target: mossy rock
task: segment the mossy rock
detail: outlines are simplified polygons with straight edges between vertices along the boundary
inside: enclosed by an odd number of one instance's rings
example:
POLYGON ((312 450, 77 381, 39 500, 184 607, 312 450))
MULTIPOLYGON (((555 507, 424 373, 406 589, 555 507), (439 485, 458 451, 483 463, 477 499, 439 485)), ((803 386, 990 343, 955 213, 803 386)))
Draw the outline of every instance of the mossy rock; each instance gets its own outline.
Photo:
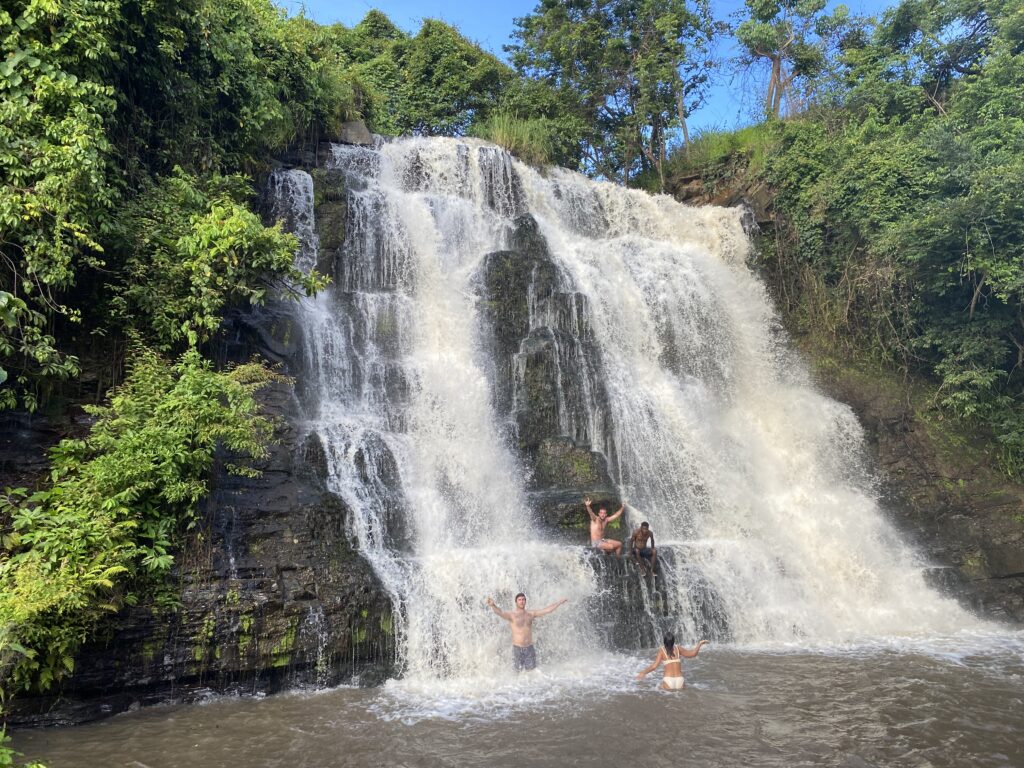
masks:
POLYGON ((334 202, 345 202, 348 194, 348 184, 345 174, 342 170, 317 168, 310 171, 314 184, 314 204, 318 206, 325 203, 334 202))
POLYGON ((582 489, 609 484, 606 462, 602 454, 575 445, 572 440, 564 437, 545 438, 538 447, 533 484, 537 487, 564 488, 577 488, 582 489))
POLYGON ((347 211, 347 204, 343 201, 330 201, 318 205, 315 210, 316 225, 320 243, 321 253, 329 254, 338 250, 344 243, 346 231, 347 211))

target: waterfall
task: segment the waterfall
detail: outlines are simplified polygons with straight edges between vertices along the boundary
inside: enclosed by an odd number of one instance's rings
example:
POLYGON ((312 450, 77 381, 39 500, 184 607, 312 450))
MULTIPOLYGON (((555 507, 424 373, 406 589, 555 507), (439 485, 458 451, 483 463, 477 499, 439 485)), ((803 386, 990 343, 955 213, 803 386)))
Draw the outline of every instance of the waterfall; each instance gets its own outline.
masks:
POLYGON ((333 286, 298 308, 305 346, 300 382, 310 430, 324 443, 330 487, 349 508, 349 532, 394 599, 400 671, 407 679, 490 678, 507 662, 508 630, 483 604, 488 595, 510 610, 514 593, 524 591, 533 610, 566 596, 570 602, 537 625, 542 663, 571 665, 583 648, 645 643, 666 620, 690 638, 709 627, 738 642, 844 642, 862 637, 950 632, 974 621, 925 585, 921 565, 886 520, 876 501, 871 473, 861 458, 862 434, 850 409, 815 392, 800 361, 789 352, 763 285, 746 265, 748 243, 736 209, 695 208, 558 170, 541 174, 482 141, 416 138, 369 147, 333 146, 325 172, 345 177, 345 236, 333 252, 317 238, 312 177, 304 169, 275 172, 268 188, 273 215, 302 238, 299 265, 333 264, 333 286), (630 505, 630 526, 649 520, 665 564, 658 586, 641 581, 629 588, 650 627, 630 641, 616 640, 594 618, 611 609, 604 559, 550 534, 530 510, 523 454, 527 361, 538 349, 551 356, 551 427, 560 437, 604 456, 612 479, 630 505), (525 237, 540 251, 525 282, 523 340, 516 349, 496 351, 488 341, 480 280, 490 254, 523 251, 525 237))

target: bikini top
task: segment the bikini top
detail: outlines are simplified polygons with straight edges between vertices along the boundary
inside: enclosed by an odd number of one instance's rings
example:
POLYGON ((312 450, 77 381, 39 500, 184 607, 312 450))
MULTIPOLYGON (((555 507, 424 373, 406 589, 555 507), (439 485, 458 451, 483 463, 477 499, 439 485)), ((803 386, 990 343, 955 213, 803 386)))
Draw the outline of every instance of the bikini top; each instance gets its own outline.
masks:
POLYGON ((664 659, 662 663, 665 665, 672 663, 681 663, 681 657, 672 657, 664 659))

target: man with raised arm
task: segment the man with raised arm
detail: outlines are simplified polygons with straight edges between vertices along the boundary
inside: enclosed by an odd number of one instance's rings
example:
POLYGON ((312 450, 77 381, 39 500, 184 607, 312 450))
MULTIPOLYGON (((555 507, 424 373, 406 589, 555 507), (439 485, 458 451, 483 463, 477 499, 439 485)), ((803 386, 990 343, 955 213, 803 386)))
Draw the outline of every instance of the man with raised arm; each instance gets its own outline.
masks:
POLYGON ((591 498, 585 497, 584 504, 590 519, 590 527, 591 547, 600 551, 613 554, 617 556, 621 555, 622 542, 604 537, 606 525, 620 517, 624 510, 624 502, 613 515, 609 516, 606 509, 602 507, 596 515, 591 508, 591 498))
POLYGON ((486 603, 497 615, 510 623, 511 629, 513 649, 513 666, 516 671, 533 670, 536 666, 536 651, 533 644, 532 635, 532 626, 534 619, 549 614, 566 602, 564 598, 542 609, 534 611, 526 611, 526 594, 520 593, 515 596, 516 610, 507 612, 500 609, 491 597, 487 598, 486 603))

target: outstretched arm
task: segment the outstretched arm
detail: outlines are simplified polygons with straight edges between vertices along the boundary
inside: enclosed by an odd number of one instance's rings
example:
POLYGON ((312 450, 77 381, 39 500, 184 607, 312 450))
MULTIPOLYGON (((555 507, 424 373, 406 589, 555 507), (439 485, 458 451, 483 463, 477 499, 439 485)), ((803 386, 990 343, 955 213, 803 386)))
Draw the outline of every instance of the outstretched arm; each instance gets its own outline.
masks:
POLYGON ((701 648, 710 643, 705 639, 699 642, 691 651, 684 648, 680 647, 680 656, 686 658, 693 658, 697 656, 701 648))
POLYGON ((542 609, 530 612, 534 618, 546 615, 552 612, 563 604, 568 600, 564 598, 542 609))
POLYGON ((486 603, 492 610, 496 614, 500 617, 510 622, 512 617, 509 612, 502 611, 495 603, 491 597, 486 598, 486 603))
POLYGON ((588 497, 584 497, 584 504, 587 512, 591 520, 597 520, 597 515, 593 511, 591 507, 591 499, 588 497))
POLYGON ((643 679, 646 675, 655 670, 661 663, 665 655, 664 649, 660 649, 654 660, 649 666, 637 674, 636 679, 639 680, 643 679))
POLYGON ((613 514, 606 519, 610 522, 618 518, 623 514, 624 510, 624 504, 622 504, 618 510, 613 514))

